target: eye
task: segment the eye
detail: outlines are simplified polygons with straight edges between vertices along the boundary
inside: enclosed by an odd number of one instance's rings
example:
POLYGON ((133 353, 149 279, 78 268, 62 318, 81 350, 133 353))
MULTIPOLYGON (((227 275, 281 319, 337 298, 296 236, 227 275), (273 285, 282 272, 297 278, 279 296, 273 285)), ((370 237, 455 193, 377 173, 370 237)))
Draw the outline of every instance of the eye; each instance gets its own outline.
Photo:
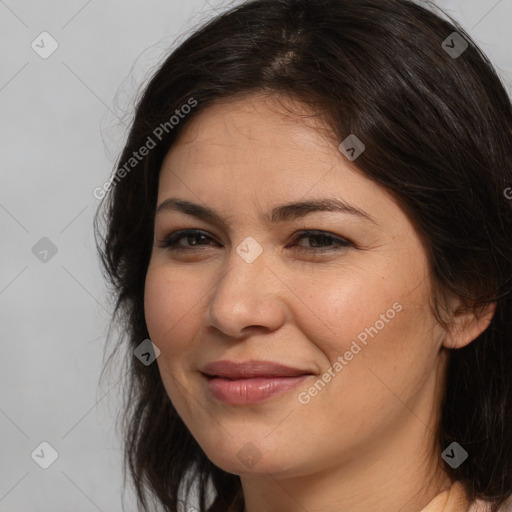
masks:
POLYGON ((182 230, 173 233, 159 242, 158 246, 162 248, 167 248, 178 251, 183 250, 193 250, 199 247, 210 245, 206 243, 203 243, 214 239, 206 233, 199 230, 182 230), (180 244, 181 240, 185 240, 189 245, 180 244))
MULTIPOLYGON (((344 249, 353 245, 350 241, 323 231, 312 230, 305 231, 295 238, 293 243, 290 247, 299 252, 316 253, 322 253, 344 249), (297 243, 303 240, 310 240, 309 247, 297 243)), ((221 245, 205 232, 200 230, 180 230, 171 234, 159 242, 158 246, 162 248, 167 248, 176 251, 191 251, 206 247, 211 246, 213 241, 215 246, 219 247, 221 245)))
POLYGON ((345 239, 326 232, 313 230, 304 232, 294 239, 295 244, 299 241, 308 239, 313 242, 310 247, 298 245, 295 245, 295 250, 309 252, 320 253, 324 252, 340 250, 354 245, 351 242, 345 239))

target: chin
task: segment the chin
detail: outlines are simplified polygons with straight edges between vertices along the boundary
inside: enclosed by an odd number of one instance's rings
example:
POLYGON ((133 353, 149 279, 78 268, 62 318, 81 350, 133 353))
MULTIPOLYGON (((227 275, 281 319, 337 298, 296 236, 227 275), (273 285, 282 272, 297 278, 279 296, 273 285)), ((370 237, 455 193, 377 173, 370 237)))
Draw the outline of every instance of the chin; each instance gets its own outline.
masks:
POLYGON ((266 477, 270 474, 276 477, 279 475, 281 478, 290 477, 296 477, 308 473, 307 468, 308 464, 304 464, 301 471, 301 464, 297 461, 288 460, 282 456, 275 450, 270 450, 271 457, 266 456, 252 442, 242 443, 241 449, 229 450, 224 450, 222 453, 216 450, 215 452, 209 451, 205 452, 208 458, 218 467, 227 473, 244 476, 249 476, 249 475, 266 477))

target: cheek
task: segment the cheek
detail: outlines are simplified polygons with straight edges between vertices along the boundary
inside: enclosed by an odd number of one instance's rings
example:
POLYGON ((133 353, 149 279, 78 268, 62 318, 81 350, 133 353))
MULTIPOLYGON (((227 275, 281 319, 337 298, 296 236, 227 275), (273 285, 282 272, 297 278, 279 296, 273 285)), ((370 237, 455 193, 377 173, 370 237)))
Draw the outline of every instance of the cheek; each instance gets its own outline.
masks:
POLYGON ((413 364, 415 356, 429 355, 436 347, 431 343, 433 319, 429 306, 429 289, 427 281, 419 279, 425 271, 421 267, 407 268, 381 264, 374 273, 357 268, 322 276, 310 277, 308 282, 295 278, 295 287, 307 290, 302 296, 302 312, 294 317, 301 332, 324 353, 330 365, 350 349, 356 357, 377 363, 392 360, 398 365, 402 361, 413 364), (411 283, 420 281, 420 285, 412 287, 411 283))
POLYGON ((293 280, 295 290, 304 289, 303 293, 296 293, 300 298, 303 305, 298 308, 303 312, 294 316, 301 331, 312 341, 316 340, 324 345, 321 348, 338 353, 360 333, 366 328, 373 326, 377 320, 381 324, 380 316, 390 310, 387 318, 396 316, 393 305, 403 293, 400 287, 400 283, 390 277, 383 283, 380 272, 373 276, 370 272, 352 268, 346 268, 324 275, 317 275, 308 279, 295 276, 293 280))
POLYGON ((400 278, 398 273, 383 280, 376 273, 373 277, 368 274, 357 277, 353 274, 350 278, 333 281, 325 281, 321 292, 310 290, 303 299, 310 309, 316 303, 315 313, 296 317, 300 323, 299 329, 323 354, 321 371, 326 385, 314 385, 304 390, 300 404, 310 401, 303 411, 309 422, 323 424, 325 411, 330 411, 332 426, 327 427, 327 438, 342 430, 357 438, 371 433, 404 412, 403 402, 410 403, 422 391, 435 362, 437 350, 432 331, 432 316, 428 305, 429 289, 426 284, 416 287, 410 285, 411 280, 400 278))
POLYGON ((179 273, 176 269, 171 270, 161 266, 150 266, 147 273, 145 284, 144 306, 146 322, 151 339, 163 353, 175 353, 184 354, 183 347, 189 346, 193 331, 193 326, 198 322, 197 311, 200 311, 207 288, 203 289, 204 283, 199 279, 195 280, 192 275, 185 278, 183 272, 179 273))
POLYGON ((198 353, 194 342, 200 320, 198 313, 204 305, 201 301, 205 293, 203 289, 205 281, 196 280, 191 276, 184 277, 185 273, 163 266, 152 265, 148 270, 145 283, 144 305, 146 322, 151 341, 160 349, 161 353, 157 361, 163 385, 171 402, 184 420, 193 416, 193 408, 187 399, 187 381, 186 372, 193 368, 194 354, 198 353))

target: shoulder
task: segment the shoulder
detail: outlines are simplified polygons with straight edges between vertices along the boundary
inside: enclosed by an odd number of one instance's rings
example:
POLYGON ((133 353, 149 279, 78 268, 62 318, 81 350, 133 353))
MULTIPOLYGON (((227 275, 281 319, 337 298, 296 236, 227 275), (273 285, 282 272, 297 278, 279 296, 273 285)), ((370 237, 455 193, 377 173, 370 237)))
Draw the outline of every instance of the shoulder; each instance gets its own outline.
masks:
MULTIPOLYGON (((491 512, 492 505, 488 502, 483 500, 478 499, 471 503, 468 512, 491 512)), ((512 499, 506 503, 499 508, 498 512, 512 512, 512 499)))
POLYGON ((491 506, 488 502, 478 499, 471 503, 470 507, 467 512, 490 512, 491 510, 491 506))

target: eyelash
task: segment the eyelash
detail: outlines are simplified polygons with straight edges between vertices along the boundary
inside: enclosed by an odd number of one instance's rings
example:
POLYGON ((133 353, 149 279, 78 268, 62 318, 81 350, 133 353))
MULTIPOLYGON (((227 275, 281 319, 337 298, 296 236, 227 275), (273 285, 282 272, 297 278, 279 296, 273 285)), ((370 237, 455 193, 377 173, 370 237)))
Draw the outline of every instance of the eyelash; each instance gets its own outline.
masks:
MULTIPOLYGON (((294 243, 305 238, 324 238, 333 241, 338 242, 337 246, 330 246, 322 248, 314 247, 296 247, 296 250, 300 252, 313 253, 317 254, 330 252, 353 246, 351 242, 343 238, 332 235, 327 232, 315 230, 302 231, 294 240, 294 243)), ((212 240, 214 239, 201 230, 180 230, 169 235, 157 245, 161 248, 167 248, 173 251, 192 251, 197 250, 200 246, 190 247, 186 247, 178 245, 179 241, 186 237, 197 237, 202 236, 212 240)))

